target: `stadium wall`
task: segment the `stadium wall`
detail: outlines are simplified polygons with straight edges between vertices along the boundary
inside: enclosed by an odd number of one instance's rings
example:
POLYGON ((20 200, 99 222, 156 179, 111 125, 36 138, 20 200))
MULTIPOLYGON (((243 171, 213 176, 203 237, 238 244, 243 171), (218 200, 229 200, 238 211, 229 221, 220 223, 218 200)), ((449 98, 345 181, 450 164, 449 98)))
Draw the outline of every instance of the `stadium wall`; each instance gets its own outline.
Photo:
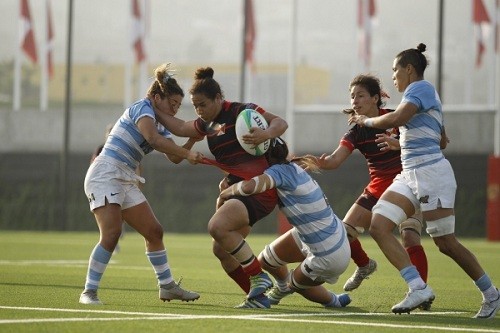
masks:
MULTIPOLYGON (((60 168, 60 157, 58 153, 0 152, 0 230, 39 230, 98 231, 83 191, 83 182, 88 165, 91 152, 71 154, 68 159, 68 181, 66 191, 66 217, 61 214, 61 197, 59 192, 60 168)), ((146 157, 143 163, 143 170, 146 181, 144 192, 166 232, 187 233, 191 232, 206 233, 206 225, 215 208, 215 202, 218 192, 218 183, 223 176, 222 172, 212 166, 200 165, 192 166, 185 162, 175 165, 165 160, 162 154, 154 153, 146 157)), ((456 200, 457 235, 464 237, 486 237, 486 182, 487 154, 447 154, 454 168, 459 187, 456 200)), ((368 179, 366 163, 360 154, 356 154, 337 170, 313 175, 324 190, 336 213, 342 218, 352 203, 361 192, 368 179)), ((278 228, 276 212, 254 226, 254 233, 276 233, 278 228)))

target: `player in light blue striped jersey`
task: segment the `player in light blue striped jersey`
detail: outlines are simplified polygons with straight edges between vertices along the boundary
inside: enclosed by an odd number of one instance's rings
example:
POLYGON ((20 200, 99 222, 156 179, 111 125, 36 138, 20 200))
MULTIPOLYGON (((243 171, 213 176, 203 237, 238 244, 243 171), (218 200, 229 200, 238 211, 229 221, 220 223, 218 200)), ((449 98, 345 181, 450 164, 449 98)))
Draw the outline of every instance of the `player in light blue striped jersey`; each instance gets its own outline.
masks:
POLYGON ((473 281, 482 294, 484 302, 474 318, 493 318, 500 309, 500 293, 483 269, 475 256, 455 238, 455 214, 454 210, 455 196, 457 186, 452 167, 440 150, 441 140, 446 139, 441 101, 437 92, 433 85, 424 79, 424 72, 428 64, 427 58, 423 53, 427 46, 421 43, 415 48, 408 49, 399 53, 394 60, 392 78, 398 91, 403 93, 402 100, 394 112, 382 116, 371 118, 361 115, 350 116, 349 122, 364 126, 384 129, 399 126, 400 134, 401 157, 403 169, 379 200, 373 209, 370 233, 390 262, 398 269, 408 285, 409 290, 404 300, 392 307, 393 313, 408 313, 426 302, 432 302, 435 297, 431 288, 423 281, 415 267, 411 263, 407 253, 392 233, 393 229, 420 208, 427 225, 426 230, 440 250, 455 261, 473 281))
POLYGON ((335 214, 318 184, 299 164, 308 162, 301 160, 292 162, 288 160, 288 149, 286 143, 278 137, 271 141, 270 147, 266 154, 270 167, 264 173, 249 180, 237 183, 221 192, 220 199, 225 200, 234 195, 246 196, 260 193, 271 188, 276 188, 279 199, 279 206, 293 228, 265 247, 258 258, 263 268, 275 278, 277 284, 259 299, 246 299, 240 307, 245 308, 256 308, 268 301, 272 304, 278 304, 282 298, 296 291, 309 300, 319 303, 326 307, 346 307, 351 301, 348 294, 336 295, 322 286, 325 282, 333 284, 346 269, 350 260, 350 249, 345 228, 342 222, 335 214), (286 266, 289 263, 299 263, 296 269, 289 271, 286 266))
POLYGON ((114 125, 106 140, 103 149, 90 165, 84 181, 84 189, 89 202, 90 208, 94 215, 100 232, 100 237, 90 256, 84 290, 80 296, 79 303, 97 305, 102 304, 97 294, 101 279, 117 244, 122 231, 122 220, 144 236, 146 248, 146 255, 155 272, 159 287, 159 297, 162 301, 175 299, 186 301, 193 301, 199 298, 199 294, 182 289, 174 280, 168 263, 166 250, 163 241, 163 228, 155 216, 147 200, 139 187, 139 183, 144 183, 144 178, 136 174, 136 170, 144 156, 154 150, 164 153, 172 162, 179 163, 185 159, 194 164, 200 162, 203 156, 200 152, 190 151, 197 139, 189 139, 182 147, 175 144, 169 131, 156 121, 156 117, 163 112, 174 116, 181 104, 184 93, 176 81, 169 73, 169 64, 164 64, 155 69, 155 79, 151 85, 146 97, 138 101, 128 108, 114 125))

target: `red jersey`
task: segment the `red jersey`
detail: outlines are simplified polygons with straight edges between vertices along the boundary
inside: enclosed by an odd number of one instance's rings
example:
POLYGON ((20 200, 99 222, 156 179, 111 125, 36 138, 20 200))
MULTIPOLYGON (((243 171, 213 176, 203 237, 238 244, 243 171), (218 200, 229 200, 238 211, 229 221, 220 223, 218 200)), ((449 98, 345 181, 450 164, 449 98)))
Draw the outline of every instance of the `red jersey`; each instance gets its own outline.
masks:
POLYGON ((255 176, 263 174, 265 170, 269 167, 265 156, 254 156, 246 152, 241 146, 237 140, 235 130, 236 119, 240 112, 246 109, 253 109, 262 114, 266 112, 265 110, 253 103, 241 103, 224 101, 220 112, 212 122, 208 123, 199 118, 194 123, 197 131, 202 135, 206 135, 208 146, 216 161, 216 165, 228 172, 243 179, 248 180, 255 176))
MULTIPOLYGON (((399 137, 399 133, 397 128, 384 130, 382 129, 363 127, 356 124, 340 139, 340 144, 351 150, 358 149, 366 159, 369 171, 370 181, 366 188, 369 192, 377 198, 380 198, 383 193, 392 182, 395 176, 402 171, 400 154, 400 150, 396 150, 380 151, 380 148, 375 141, 376 135, 384 133, 393 136, 399 137)), ((383 115, 394 110, 380 109, 378 115, 383 115)))

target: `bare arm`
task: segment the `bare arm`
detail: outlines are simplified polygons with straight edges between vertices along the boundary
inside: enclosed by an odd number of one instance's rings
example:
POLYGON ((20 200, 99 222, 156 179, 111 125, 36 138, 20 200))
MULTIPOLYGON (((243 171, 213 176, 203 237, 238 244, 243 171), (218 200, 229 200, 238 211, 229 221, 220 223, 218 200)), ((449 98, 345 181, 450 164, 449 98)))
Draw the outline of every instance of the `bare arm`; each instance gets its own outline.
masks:
POLYGON ((219 206, 230 197, 235 195, 242 196, 248 196, 264 192, 269 189, 274 188, 275 184, 273 179, 269 176, 265 174, 262 174, 251 179, 239 182, 230 186, 225 189, 223 189, 219 196, 218 202, 219 206))
POLYGON ((311 155, 307 155, 307 157, 312 158, 316 163, 320 169, 325 170, 330 170, 338 168, 351 154, 351 151, 346 147, 340 144, 330 155, 325 153, 318 157, 311 155))
POLYGON ((418 110, 417 106, 411 103, 403 103, 399 104, 395 111, 387 113, 381 116, 375 117, 370 118, 364 115, 353 115, 349 118, 348 123, 350 124, 355 123, 362 126, 384 129, 392 128, 397 127, 404 125, 415 115, 418 110))
POLYGON ((191 164, 195 164, 199 162, 204 156, 200 153, 191 151, 183 147, 176 145, 173 140, 165 138, 159 134, 154 122, 152 118, 148 117, 143 117, 137 123, 139 130, 151 147, 156 150, 166 154, 171 154, 177 156, 182 159, 187 159, 191 164))
MULTIPOLYGON (((176 164, 178 164, 184 159, 178 156, 173 154, 164 153, 165 157, 169 159, 172 162, 176 164)), ((195 143, 200 140, 193 138, 189 138, 186 142, 182 147, 188 150, 191 150, 195 143)))
POLYGON ((177 136, 182 137, 200 137, 200 134, 196 130, 194 124, 194 120, 188 121, 183 120, 167 114, 159 112, 156 112, 155 115, 157 120, 163 125, 172 133, 177 136))

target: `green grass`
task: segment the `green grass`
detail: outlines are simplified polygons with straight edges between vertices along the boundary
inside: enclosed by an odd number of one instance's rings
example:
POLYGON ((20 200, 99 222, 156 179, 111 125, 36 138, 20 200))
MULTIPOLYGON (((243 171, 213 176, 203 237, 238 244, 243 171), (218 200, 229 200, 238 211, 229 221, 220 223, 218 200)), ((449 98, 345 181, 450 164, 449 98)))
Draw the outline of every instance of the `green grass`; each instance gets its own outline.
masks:
MULTIPOLYGON (((347 308, 330 311, 295 294, 284 299, 281 304, 269 310, 240 310, 232 308, 243 300, 244 296, 237 286, 225 275, 211 251, 211 241, 209 235, 165 234, 165 241, 173 274, 176 279, 183 277, 182 283, 185 288, 199 292, 202 297, 197 301, 188 303, 175 301, 162 303, 158 298, 156 283, 152 269, 144 254, 144 242, 136 232, 128 232, 121 242, 121 251, 114 256, 102 280, 99 295, 105 306, 84 306, 77 302, 84 283, 88 257, 98 238, 98 233, 10 232, 1 231, 0 236, 0 332, 145 332, 149 331, 170 332, 390 332, 410 331, 439 332, 443 331, 500 332, 500 314, 494 320, 479 320, 471 319, 480 306, 481 296, 472 282, 459 267, 437 250, 430 240, 426 239, 424 244, 429 260, 429 281, 437 296, 430 313, 415 311, 410 315, 394 315, 390 313, 391 306, 403 298, 406 287, 398 273, 387 261, 371 239, 366 236, 361 240, 366 250, 379 264, 378 271, 357 290, 351 293, 352 302, 347 308)), ((500 286, 500 244, 477 239, 463 239, 463 243, 473 251, 496 284, 500 286)), ((256 253, 275 237, 270 235, 252 235, 247 239, 256 253)), ((326 285, 332 291, 340 293, 344 282, 355 269, 352 263, 337 285, 326 285)))

